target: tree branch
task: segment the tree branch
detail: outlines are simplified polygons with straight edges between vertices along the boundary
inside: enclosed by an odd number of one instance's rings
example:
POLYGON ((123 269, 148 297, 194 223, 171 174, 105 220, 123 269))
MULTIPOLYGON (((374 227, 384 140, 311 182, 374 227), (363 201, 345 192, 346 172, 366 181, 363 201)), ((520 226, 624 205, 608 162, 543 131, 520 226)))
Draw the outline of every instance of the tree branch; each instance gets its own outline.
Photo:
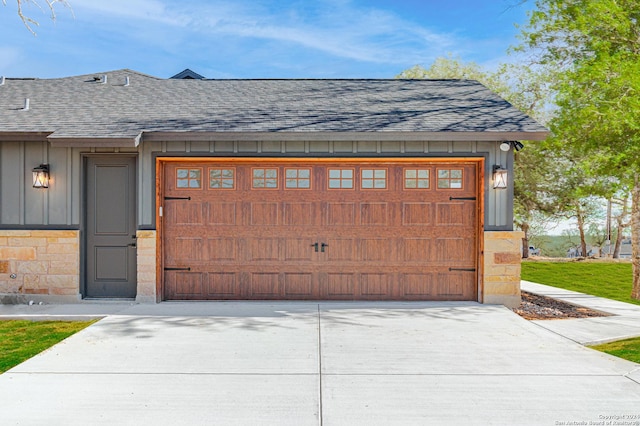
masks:
MULTIPOLYGON (((25 26, 34 36, 38 34, 33 30, 32 25, 39 26, 39 23, 35 20, 26 15, 23 11, 23 6, 30 3, 38 8, 43 12, 45 11, 37 0, 16 0, 17 6, 17 14, 25 26)), ((73 16, 73 11, 69 3, 65 0, 44 0, 49 10, 50 17, 54 22, 57 18, 55 8, 56 2, 71 10, 73 16)), ((2 0, 2 4, 6 7, 6 0, 2 0)))

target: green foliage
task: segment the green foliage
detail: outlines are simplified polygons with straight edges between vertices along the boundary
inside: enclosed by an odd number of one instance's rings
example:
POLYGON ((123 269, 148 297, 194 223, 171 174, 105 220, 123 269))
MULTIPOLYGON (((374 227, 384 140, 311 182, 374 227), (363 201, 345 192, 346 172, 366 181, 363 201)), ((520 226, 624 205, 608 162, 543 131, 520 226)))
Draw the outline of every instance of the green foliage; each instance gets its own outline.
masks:
POLYGON ((636 363, 640 363, 640 337, 637 337, 604 344, 600 345, 592 346, 593 349, 613 355, 636 363))
POLYGON ((446 56, 448 57, 439 57, 427 68, 417 65, 398 74, 395 78, 406 79, 470 79, 482 82, 487 80, 489 76, 477 63, 473 62, 462 63, 459 57, 446 56))
MULTIPOLYGON (((566 230, 560 235, 535 234, 530 239, 530 244, 541 249, 542 256, 552 258, 567 258, 567 252, 572 247, 579 247, 581 243, 579 234, 576 231, 566 230)), ((589 246, 601 246, 604 229, 598 229, 594 235, 590 233, 586 235, 586 241, 589 246)), ((612 247, 615 242, 616 233, 615 230, 612 234, 612 247)))
POLYGON ((613 176, 619 181, 629 182, 640 170, 640 91, 640 2, 633 0, 538 0, 529 24, 522 33, 524 44, 520 49, 538 54, 537 62, 562 71, 554 76, 554 88, 557 92, 558 115, 550 124, 558 144, 572 150, 575 157, 582 157, 583 170, 588 174, 613 176))
POLYGON ((605 183, 602 187, 615 191, 618 185, 631 188, 632 200, 631 222, 633 253, 633 296, 640 300, 640 62, 640 2, 633 0, 536 0, 536 10, 530 14, 530 21, 521 34, 523 44, 518 49, 533 54, 538 64, 558 70, 554 76, 553 88, 557 93, 556 99, 558 110, 550 125, 554 134, 555 146, 563 149, 584 176, 605 183))
POLYGON ((632 287, 632 267, 630 263, 597 261, 593 262, 582 261, 568 262, 548 262, 531 261, 522 263, 521 279, 547 285, 629 303, 640 305, 640 301, 630 298, 632 287))
POLYGON ((0 321, 0 373, 4 372, 70 336, 95 322, 95 321, 82 322, 78 321, 65 322, 59 321, 50 321, 38 322, 19 320, 12 320, 8 321, 0 321))
POLYGON ((545 257, 560 258, 567 258, 567 250, 571 247, 575 247, 579 242, 579 238, 577 239, 572 235, 563 236, 553 235, 554 236, 546 235, 534 235, 529 239, 529 244, 541 249, 541 255, 545 257))

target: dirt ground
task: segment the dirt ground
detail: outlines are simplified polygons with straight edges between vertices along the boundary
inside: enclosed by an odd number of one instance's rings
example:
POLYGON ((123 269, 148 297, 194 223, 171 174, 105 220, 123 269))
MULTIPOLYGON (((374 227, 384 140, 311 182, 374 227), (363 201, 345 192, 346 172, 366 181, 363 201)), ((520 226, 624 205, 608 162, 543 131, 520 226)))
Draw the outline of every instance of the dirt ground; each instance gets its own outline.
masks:
POLYGON ((517 308, 511 309, 516 313, 526 319, 531 320, 544 320, 559 319, 580 318, 610 316, 608 314, 571 304, 567 303, 551 298, 522 291, 522 304, 517 308))

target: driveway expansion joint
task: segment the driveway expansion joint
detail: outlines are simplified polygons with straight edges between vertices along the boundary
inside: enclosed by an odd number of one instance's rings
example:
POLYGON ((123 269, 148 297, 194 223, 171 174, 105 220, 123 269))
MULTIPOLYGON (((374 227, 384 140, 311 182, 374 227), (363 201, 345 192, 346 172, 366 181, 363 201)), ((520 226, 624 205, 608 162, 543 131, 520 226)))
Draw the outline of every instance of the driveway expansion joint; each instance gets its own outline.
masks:
POLYGON ((321 323, 321 309, 320 304, 317 304, 317 314, 318 322, 317 326, 318 334, 318 380, 319 386, 318 409, 318 415, 319 425, 322 426, 323 424, 323 395, 322 388, 323 390, 322 375, 322 346, 321 323))

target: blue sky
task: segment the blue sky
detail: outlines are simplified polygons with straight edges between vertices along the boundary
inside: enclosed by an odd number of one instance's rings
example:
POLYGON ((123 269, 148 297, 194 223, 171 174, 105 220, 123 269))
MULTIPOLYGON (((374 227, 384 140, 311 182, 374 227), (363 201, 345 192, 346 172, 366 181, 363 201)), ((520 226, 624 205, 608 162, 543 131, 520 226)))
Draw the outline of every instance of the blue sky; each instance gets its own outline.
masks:
POLYGON ((160 77, 169 77, 188 67, 209 78, 392 78, 403 70, 417 64, 428 66, 436 57, 449 55, 493 69, 498 63, 513 60, 505 54, 509 45, 516 43, 517 30, 513 25, 526 23, 526 8, 531 2, 519 6, 520 0, 456 0, 442 1, 420 0, 324 0, 316 1, 294 0, 238 0, 230 1, 180 0, 68 0, 74 12, 57 5, 57 20, 52 22, 45 11, 27 5, 25 12, 40 23, 35 37, 26 29, 16 14, 15 0, 7 0, 7 6, 0 6, 0 74, 9 77, 61 77, 127 68, 160 77))

